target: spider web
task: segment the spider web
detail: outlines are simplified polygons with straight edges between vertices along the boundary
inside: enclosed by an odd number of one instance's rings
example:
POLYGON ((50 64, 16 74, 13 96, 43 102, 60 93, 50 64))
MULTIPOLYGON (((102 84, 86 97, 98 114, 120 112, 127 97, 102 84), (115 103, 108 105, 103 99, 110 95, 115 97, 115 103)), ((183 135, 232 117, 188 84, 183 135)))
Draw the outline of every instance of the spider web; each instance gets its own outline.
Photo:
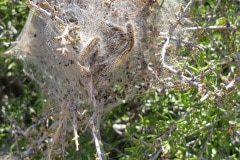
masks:
MULTIPOLYGON (((159 37, 159 33, 168 29, 171 25, 171 20, 174 20, 174 15, 179 9, 179 1, 165 1, 159 10, 160 3, 150 1, 130 0, 115 0, 107 1, 97 0, 93 1, 83 0, 79 0, 71 1, 63 0, 59 2, 57 14, 65 23, 61 24, 53 17, 49 17, 38 12, 36 15, 30 14, 23 30, 18 39, 19 43, 11 50, 19 58, 23 60, 25 73, 37 82, 48 94, 56 99, 60 104, 70 100, 80 108, 93 111, 89 84, 92 79, 93 82, 94 94, 97 106, 106 112, 118 105, 124 100, 129 100, 135 96, 154 91, 161 90, 163 79, 171 75, 165 75, 161 69, 159 64, 161 44, 159 37), (77 32, 69 32, 69 35, 76 39, 80 36, 80 41, 70 45, 62 44, 55 39, 65 31, 60 27, 66 23, 70 23, 81 27, 77 32), (125 58, 121 59, 121 63, 116 66, 111 66, 113 61, 119 56, 119 52, 129 45, 128 36, 127 24, 133 25, 134 45, 125 58), (60 53, 57 50, 64 47, 68 52, 60 53), (84 51, 88 51, 86 55, 83 55, 84 51), (90 44, 96 39, 96 43, 90 44)), ((178 35, 182 28, 177 28, 174 34, 178 35)), ((44 7, 45 11, 53 12, 48 7, 44 7)), ((174 56, 170 54, 169 61, 174 56)))

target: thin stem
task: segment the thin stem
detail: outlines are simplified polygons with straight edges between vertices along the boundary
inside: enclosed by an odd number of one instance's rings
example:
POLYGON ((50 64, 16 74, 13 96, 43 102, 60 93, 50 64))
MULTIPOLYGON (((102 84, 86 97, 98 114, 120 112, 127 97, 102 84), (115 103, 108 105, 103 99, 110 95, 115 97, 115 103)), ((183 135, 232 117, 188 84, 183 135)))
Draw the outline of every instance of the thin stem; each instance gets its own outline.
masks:
POLYGON ((92 116, 89 120, 89 125, 92 131, 93 138, 94 140, 97 153, 98 157, 99 160, 106 160, 105 154, 101 140, 100 131, 100 127, 101 117, 99 105, 98 107, 97 104, 94 92, 95 92, 93 85, 93 80, 91 75, 89 78, 88 89, 88 93, 91 99, 93 106, 93 108, 94 112, 92 116))

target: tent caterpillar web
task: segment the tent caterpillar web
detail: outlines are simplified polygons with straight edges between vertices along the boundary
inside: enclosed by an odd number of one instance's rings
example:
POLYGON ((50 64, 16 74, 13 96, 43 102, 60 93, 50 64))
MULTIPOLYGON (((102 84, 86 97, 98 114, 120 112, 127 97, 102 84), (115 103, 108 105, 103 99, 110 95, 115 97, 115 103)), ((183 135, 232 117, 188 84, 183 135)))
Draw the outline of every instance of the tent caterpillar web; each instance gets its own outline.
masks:
POLYGON ((105 67, 102 71, 101 76, 105 73, 108 73, 113 68, 118 66, 131 51, 133 49, 135 41, 134 30, 132 25, 131 24, 127 24, 126 29, 127 27, 127 34, 126 32, 127 38, 126 43, 124 47, 119 50, 111 59, 110 57, 110 61, 111 61, 109 65, 105 67))
POLYGON ((100 81, 105 81, 106 79, 104 78, 104 74, 110 72, 113 68, 118 66, 126 57, 131 51, 133 49, 135 42, 135 38, 133 26, 132 24, 127 24, 126 29, 127 27, 127 34, 126 32, 127 38, 125 46, 118 51, 113 58, 110 58, 110 62, 112 59, 112 62, 103 69, 100 74, 100 81))
MULTIPOLYGON (((109 64, 111 65, 102 71, 105 71, 109 70, 113 67, 117 67, 128 54, 130 53, 134 46, 135 41, 134 30, 132 25, 131 24, 127 24, 126 29, 127 27, 127 38, 125 46, 118 51, 113 57, 114 58, 110 58, 111 60, 113 59, 113 63, 109 64)), ((80 58, 82 61, 90 51, 96 44, 99 40, 99 38, 97 37, 95 37, 84 50, 81 55, 80 58)))
MULTIPOLYGON (((100 74, 101 78, 105 73, 107 73, 113 69, 114 68, 118 66, 126 57, 131 51, 133 49, 135 42, 135 37, 134 32, 133 25, 129 23, 129 24, 126 25, 126 37, 127 37, 125 45, 118 51, 117 52, 115 55, 108 59, 104 62, 99 64, 94 64, 98 66, 105 64, 103 65, 106 66, 102 68, 100 74)), ((96 44, 99 42, 99 37, 94 37, 84 50, 82 52, 80 56, 80 60, 83 61, 96 44)))

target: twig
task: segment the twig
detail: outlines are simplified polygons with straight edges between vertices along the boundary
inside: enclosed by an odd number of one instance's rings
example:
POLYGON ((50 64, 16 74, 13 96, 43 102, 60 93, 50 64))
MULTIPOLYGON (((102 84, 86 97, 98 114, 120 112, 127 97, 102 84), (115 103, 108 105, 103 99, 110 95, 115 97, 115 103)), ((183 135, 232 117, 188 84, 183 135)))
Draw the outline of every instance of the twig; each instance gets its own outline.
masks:
POLYGON ((91 130, 92 130, 92 133, 96 148, 99 160, 106 160, 106 157, 105 157, 103 149, 102 144, 99 138, 100 132, 99 134, 99 129, 96 129, 94 122, 94 119, 97 117, 93 116, 94 117, 90 118, 89 122, 91 130))
POLYGON ((79 144, 78 140, 79 136, 77 130, 77 104, 73 104, 73 126, 74 136, 73 140, 75 141, 76 149, 77 152, 79 149, 79 144))
POLYGON ((51 111, 41 118, 35 123, 33 124, 24 131, 24 134, 27 136, 29 133, 31 131, 35 128, 40 124, 42 123, 51 116, 56 113, 60 111, 59 107, 57 107, 51 110, 51 111))
POLYGON ((216 90, 212 93, 208 92, 206 92, 206 93, 200 100, 200 102, 202 102, 208 98, 211 97, 217 100, 220 98, 218 97, 223 97, 226 93, 226 91, 228 91, 234 88, 236 83, 240 82, 240 76, 236 77, 231 81, 227 83, 229 84, 224 85, 224 83, 221 88, 222 89, 216 90))
MULTIPOLYGON (((170 40, 174 40, 174 41, 182 43, 186 45, 194 47, 200 49, 198 50, 203 50, 207 48, 207 47, 204 46, 199 44, 195 44, 191 42, 184 40, 183 40, 179 38, 174 36, 170 36, 170 40)), ((168 34, 164 32, 160 32, 160 35, 163 36, 164 39, 166 39, 166 34, 168 34)))
POLYGON ((19 127, 16 120, 12 118, 3 110, 2 111, 3 117, 8 119, 8 120, 10 123, 12 129, 12 133, 16 134, 17 133, 21 135, 25 138, 28 139, 28 138, 24 131, 21 127, 19 127))
MULTIPOLYGON (((175 123, 173 124, 169 127, 168 127, 164 133, 159 137, 157 138, 155 143, 158 144, 160 143, 160 145, 162 141, 167 137, 174 131, 177 129, 177 125, 175 123)), ((155 160, 159 158, 159 154, 162 153, 162 147, 159 149, 154 153, 153 153, 151 158, 149 159, 151 160, 155 160)))
POLYGON ((214 124, 208 124, 207 137, 205 144, 201 146, 203 147, 199 148, 201 149, 198 157, 200 159, 207 159, 210 157, 206 157, 204 158, 203 156, 206 150, 208 150, 208 148, 209 144, 208 146, 209 141, 213 138, 212 137, 214 130, 214 124))
POLYGON ((240 26, 230 25, 229 26, 225 25, 226 26, 211 26, 203 27, 199 26, 195 27, 189 27, 183 28, 183 31, 189 31, 204 30, 239 30, 240 28, 240 26))
POLYGON ((180 23, 181 19, 185 17, 185 13, 189 10, 192 5, 194 1, 195 0, 190 0, 184 9, 181 11, 180 12, 178 15, 178 17, 176 23, 171 26, 168 33, 170 35, 172 35, 173 32, 180 23))
POLYGON ((93 108, 94 112, 92 116, 89 120, 89 127, 91 128, 93 137, 95 144, 95 146, 97 151, 98 159, 101 160, 106 160, 105 154, 101 140, 100 131, 100 125, 101 117, 99 105, 98 107, 97 104, 95 97, 95 91, 93 85, 93 80, 92 76, 89 77, 88 86, 88 93, 91 99, 93 106, 93 108))
POLYGON ((53 138, 53 139, 50 149, 49 147, 48 158, 50 160, 51 158, 51 153, 53 149, 55 142, 60 139, 61 143, 62 154, 62 158, 66 157, 65 156, 64 149, 65 151, 64 144, 64 143, 66 135, 67 118, 67 117, 69 113, 69 103, 71 102, 63 102, 61 105, 61 112, 59 118, 59 122, 57 130, 53 138))
POLYGON ((180 72, 175 69, 174 68, 173 66, 169 66, 165 61, 165 57, 168 45, 169 45, 171 37, 173 33, 176 28, 180 23, 181 19, 185 16, 185 14, 188 10, 194 1, 195 0, 190 0, 189 2, 183 10, 179 14, 179 16, 175 24, 172 25, 169 30, 166 34, 166 40, 162 48, 160 55, 160 65, 165 68, 172 73, 177 75, 180 79, 194 86, 199 87, 201 86, 201 83, 196 81, 198 79, 194 77, 191 77, 191 78, 184 75, 180 72))
MULTIPOLYGON (((60 23, 60 24, 64 24, 64 21, 59 17, 54 14, 49 13, 49 12, 44 9, 40 7, 35 4, 34 3, 34 2, 29 0, 27 3, 28 7, 29 5, 29 8, 33 10, 33 12, 38 11, 36 12, 40 12, 38 13, 42 15, 45 16, 40 18, 48 18, 53 19, 60 23)), ((38 16, 40 16, 39 14, 38 16)))
POLYGON ((37 141, 33 141, 35 142, 24 151, 21 153, 21 158, 24 158, 22 159, 26 158, 30 156, 35 152, 37 152, 37 150, 38 150, 40 145, 42 144, 44 140, 48 138, 48 136, 45 135, 41 136, 37 141))

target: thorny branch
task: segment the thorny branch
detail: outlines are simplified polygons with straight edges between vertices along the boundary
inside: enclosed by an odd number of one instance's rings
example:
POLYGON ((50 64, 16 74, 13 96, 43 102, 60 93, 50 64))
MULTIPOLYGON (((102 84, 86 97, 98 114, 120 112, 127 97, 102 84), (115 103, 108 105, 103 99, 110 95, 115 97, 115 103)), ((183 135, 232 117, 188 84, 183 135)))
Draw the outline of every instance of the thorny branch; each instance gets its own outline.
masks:
MULTIPOLYGON (((200 44, 195 44, 189 41, 184 40, 175 36, 170 36, 170 40, 173 40, 177 42, 177 43, 181 43, 191 47, 194 47, 200 50, 202 50, 206 49, 206 47, 200 44)), ((160 36, 163 36, 160 38, 164 38, 165 40, 167 33, 163 32, 160 32, 160 36)))
MULTIPOLYGON (((30 7, 29 8, 35 9, 32 11, 35 12, 39 12, 39 14, 43 16, 42 18, 52 19, 57 21, 58 23, 63 24, 64 24, 64 21, 59 17, 55 14, 51 13, 46 10, 42 8, 38 5, 34 3, 35 2, 29 0, 29 2, 28 0, 26 4, 30 7)), ((51 5, 45 0, 43 1, 45 1, 45 4, 51 5)), ((55 10, 51 7, 49 8, 53 11, 55 10)))
POLYGON ((174 68, 173 66, 169 66, 165 61, 165 57, 168 45, 169 45, 171 38, 171 36, 176 28, 180 23, 181 19, 185 16, 185 14, 190 8, 194 1, 195 0, 191 0, 186 6, 179 14, 178 18, 175 24, 172 25, 169 30, 165 35, 166 35, 166 40, 163 46, 160 54, 161 56, 160 61, 160 65, 168 70, 172 73, 177 75, 180 79, 196 87, 200 86, 200 83, 193 80, 193 78, 187 77, 185 76, 175 69, 174 68))
POLYGON ((29 146, 21 153, 20 154, 22 158, 24 158, 28 157, 35 152, 40 149, 40 146, 42 146, 43 142, 48 139, 48 136, 43 133, 42 132, 40 138, 36 141, 31 138, 30 135, 36 128, 39 125, 43 123, 52 116, 60 111, 59 107, 57 107, 53 109, 48 113, 39 119, 33 124, 24 130, 17 124, 16 120, 12 118, 5 112, 4 111, 2 112, 4 117, 8 119, 12 127, 12 132, 13 130, 14 134, 18 134, 22 136, 28 141, 33 143, 29 146))
POLYGON ((74 132, 74 138, 73 139, 75 142, 76 147, 76 151, 80 150, 79 149, 79 145, 78 140, 79 136, 77 130, 78 130, 77 125, 77 112, 78 114, 77 108, 77 104, 73 104, 73 125, 72 123, 74 132))
MULTIPOLYGON (((160 64, 161 66, 179 77, 182 81, 187 83, 193 86, 198 88, 199 92, 205 94, 200 100, 200 102, 202 102, 208 98, 210 96, 217 99, 218 97, 222 97, 225 93, 226 91, 236 87, 233 85, 239 82, 239 77, 234 77, 236 78, 229 82, 229 84, 222 85, 222 88, 219 90, 215 90, 215 92, 211 92, 207 90, 204 83, 201 82, 201 77, 199 78, 194 76, 190 77, 185 76, 182 72, 177 70, 172 66, 168 65, 165 60, 167 48, 170 42, 170 40, 174 40, 179 41, 177 37, 172 36, 172 34, 176 28, 180 23, 182 18, 184 18, 185 15, 192 5, 194 1, 195 0, 191 0, 186 6, 186 7, 179 12, 177 21, 172 25, 167 33, 159 33, 165 38, 165 42, 161 50, 160 57, 160 64)), ((231 25, 227 26, 218 26, 198 27, 192 27, 184 28, 183 31, 199 30, 203 29, 208 30, 208 29, 221 30, 225 29, 228 30, 235 30, 240 27, 238 26, 231 25)), ((194 47, 196 47, 202 50, 202 49, 207 48, 202 46, 198 45, 194 47)), ((181 41, 182 43, 187 44, 187 42, 182 40, 181 41)))
POLYGON ((206 30, 234 30, 232 31, 239 30, 240 28, 240 26, 230 25, 232 24, 227 24, 224 26, 212 26, 200 27, 202 26, 194 27, 189 27, 183 28, 183 31, 191 31, 206 30))
POLYGON ((97 105, 94 92, 95 92, 95 90, 93 86, 93 81, 92 77, 91 77, 88 84, 89 88, 89 95, 91 99, 93 106, 94 111, 92 116, 89 120, 89 127, 91 128, 93 137, 95 144, 95 148, 96 146, 97 153, 99 160, 106 160, 105 154, 101 140, 100 131, 100 126, 101 116, 101 111, 99 107, 97 105))
POLYGON ((53 115, 59 112, 60 111, 59 107, 57 107, 53 109, 40 119, 30 126, 24 131, 24 134, 27 136, 30 132, 31 131, 39 125, 41 124, 48 119, 53 115))

